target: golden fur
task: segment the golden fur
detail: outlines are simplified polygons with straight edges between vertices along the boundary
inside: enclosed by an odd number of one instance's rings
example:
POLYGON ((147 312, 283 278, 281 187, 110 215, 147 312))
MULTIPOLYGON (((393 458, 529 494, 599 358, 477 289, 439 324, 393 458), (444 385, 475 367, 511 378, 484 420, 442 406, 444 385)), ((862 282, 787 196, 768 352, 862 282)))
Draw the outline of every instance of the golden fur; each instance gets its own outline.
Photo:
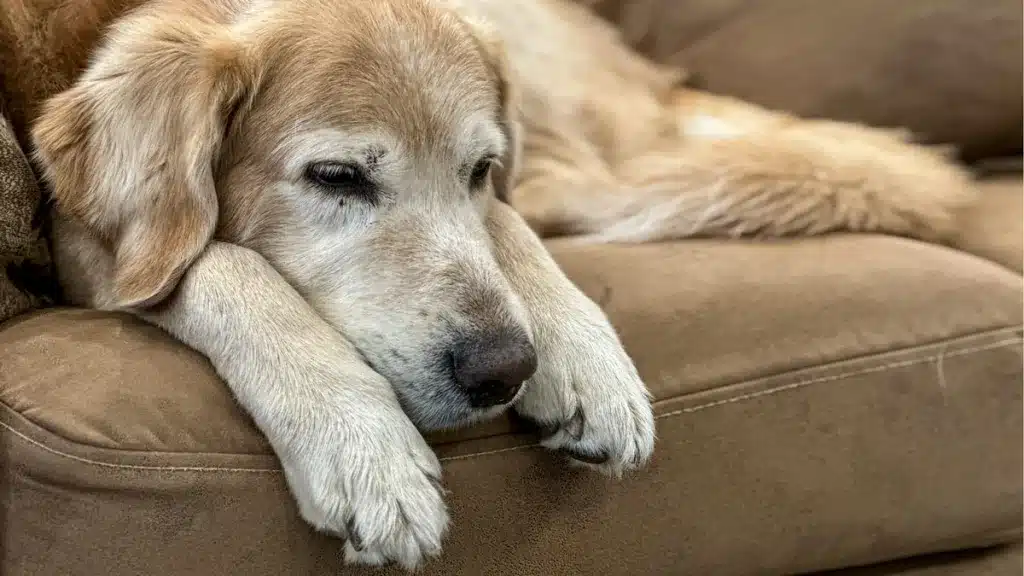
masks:
MULTIPOLYGON (((511 17, 498 1, 451 2, 491 23, 507 52, 523 95, 517 115, 524 128, 523 154, 512 203, 542 235, 594 234, 606 240, 655 240, 694 236, 784 236, 842 231, 882 232, 946 243, 957 235, 957 214, 974 200, 969 176, 946 158, 943 149, 930 150, 907 143, 907 133, 822 121, 807 121, 724 97, 690 90, 681 85, 686 73, 654 65, 626 47, 611 28, 579 6, 564 0, 532 0, 523 12, 543 11, 542 19, 558 19, 560 38, 534 35, 537 17, 511 17), (567 52, 569 57, 552 59, 549 55, 567 52)), ((15 128, 23 129, 37 115, 35 106, 71 84, 98 38, 99 27, 143 0, 113 1, 5 0, 10 7, 2 40, 27 48, 4 59, 15 128)))
POLYGON ((72 302, 97 308, 131 310, 206 355, 272 443, 303 517, 316 528, 345 537, 348 560, 374 564, 393 561, 411 568, 438 552, 449 519, 438 483, 441 466, 416 429, 457 426, 513 408, 548 431, 543 444, 585 465, 616 475, 647 463, 654 448, 654 420, 647 391, 603 312, 561 273, 530 227, 543 234, 581 234, 597 240, 647 241, 694 236, 780 236, 838 231, 886 232, 942 242, 956 233, 956 211, 972 198, 969 178, 935 151, 910 146, 896 133, 827 121, 807 121, 681 87, 682 72, 653 65, 625 47, 612 29, 575 4, 554 0, 3 0, 0 38, 5 103, 17 132, 35 143, 36 160, 56 199, 55 238, 58 271, 72 302), (468 400, 454 359, 467 352, 499 363, 518 362, 508 397, 482 406, 468 400), (337 187, 310 176, 324 163, 364 175, 337 187))
MULTIPOLYGON (((438 552, 449 520, 440 488, 440 464, 417 430, 465 425, 512 408, 547 431, 542 444, 580 464, 614 475, 645 465, 654 449, 654 420, 648 392, 603 312, 564 276, 522 218, 494 196, 508 196, 520 152, 516 92, 499 39, 477 22, 427 0, 292 0, 150 0, 119 16, 99 9, 93 22, 108 21, 100 44, 82 49, 79 74, 56 58, 36 76, 52 81, 42 87, 21 76, 5 96, 17 121, 31 124, 37 162, 55 197, 54 244, 60 278, 72 302, 97 308, 127 310, 155 324, 206 356, 273 445, 303 517, 316 528, 345 538, 348 561, 413 567, 438 552), (369 185, 325 185, 309 172, 324 163, 360 171, 369 185), (509 388, 476 403, 459 366, 482 364, 481 376, 469 384, 509 388), (38 111, 28 100, 43 94, 38 111)), ((40 3, 14 7, 37 17, 5 21, 4 36, 20 36, 22 46, 69 23, 53 17, 67 6, 40 3)), ((3 54, 13 71, 53 52, 3 54)))
POLYGON ((698 236, 794 236, 840 231, 889 233, 946 243, 957 235, 957 213, 973 201, 973 186, 967 174, 946 158, 945 149, 928 149, 910 144, 905 133, 837 122, 804 120, 729 98, 688 89, 679 82, 685 72, 658 67, 625 46, 609 26, 576 4, 555 0, 511 4, 492 0, 461 1, 465 8, 488 19, 504 40, 523 99, 520 114, 524 136, 520 178, 510 199, 514 207, 543 235, 586 234, 600 240, 649 241, 698 236), (531 33, 544 28, 558 30, 557 36, 531 33))

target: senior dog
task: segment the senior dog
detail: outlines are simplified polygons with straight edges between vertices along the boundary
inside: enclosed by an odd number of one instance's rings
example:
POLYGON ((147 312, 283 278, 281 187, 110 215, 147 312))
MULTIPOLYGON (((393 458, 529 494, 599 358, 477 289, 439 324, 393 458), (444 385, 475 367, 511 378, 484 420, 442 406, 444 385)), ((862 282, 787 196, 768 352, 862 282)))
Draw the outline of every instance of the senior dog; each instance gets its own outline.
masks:
POLYGON ((894 133, 846 124, 801 119, 683 88, 685 73, 651 64, 625 47, 611 29, 577 5, 550 0, 4 0, 5 98, 19 123, 30 124, 37 162, 55 198, 54 241, 60 279, 70 299, 83 306, 132 311, 207 356, 271 442, 304 518, 316 528, 346 538, 346 559, 373 564, 396 562, 411 569, 438 552, 449 520, 440 485, 441 468, 419 431, 464 425, 512 408, 544 429, 543 445, 613 476, 647 463, 654 447, 654 423, 648 393, 603 312, 560 272, 537 235, 578 234, 592 241, 643 241, 704 235, 777 236, 848 230, 894 233, 942 242, 956 231, 956 212, 972 198, 969 179, 934 151, 909 145, 894 133))

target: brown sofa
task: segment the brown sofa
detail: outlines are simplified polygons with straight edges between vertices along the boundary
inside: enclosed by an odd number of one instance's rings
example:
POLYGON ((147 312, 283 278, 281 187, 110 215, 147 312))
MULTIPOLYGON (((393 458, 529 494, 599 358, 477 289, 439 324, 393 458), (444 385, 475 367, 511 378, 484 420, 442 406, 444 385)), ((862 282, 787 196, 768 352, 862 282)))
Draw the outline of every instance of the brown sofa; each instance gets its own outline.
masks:
MULTIPOLYGON (((700 241, 640 246, 582 247, 556 241, 549 246, 572 278, 607 310, 656 397, 659 442, 652 467, 619 482, 571 469, 538 447, 532 430, 511 418, 432 438, 443 464, 454 524, 443 554, 421 573, 444 575, 679 574, 712 575, 794 574, 843 569, 843 574, 1002 575, 1021 574, 1022 482, 1022 183, 1012 160, 1010 174, 989 179, 958 250, 889 237, 840 235, 824 238, 761 243, 700 241)), ((0 573, 12 576, 361 574, 369 570, 342 567, 339 541, 316 534, 299 519, 273 454, 202 357, 127 315, 54 308, 16 317, 0 327, 0 573)), ((926 137, 961 143, 973 158, 1020 155, 1020 4, 1003 0, 831 1, 827 4, 790 0, 756 3, 698 0, 633 3, 609 0, 596 6, 652 55, 691 63, 712 89, 811 114, 832 111, 828 93, 846 93, 848 105, 835 109, 853 119, 884 121, 851 96, 886 83, 882 94, 917 115, 907 121, 926 137), (844 57, 848 23, 872 21, 860 10, 873 10, 877 25, 868 53, 882 63, 882 44, 899 53, 903 37, 931 47, 946 63, 970 58, 959 84, 944 76, 931 85, 882 71, 846 52, 850 67, 821 62, 844 57), (760 94, 719 66, 751 52, 764 67, 756 82, 786 81, 792 94, 773 84, 760 94), (800 88, 800 68, 791 20, 798 15, 814 53, 805 70, 820 75, 800 88), (945 25, 974 31, 947 45, 945 25), (941 118, 945 107, 955 112, 960 131, 941 118), (913 107, 926 92, 928 107, 913 107)))

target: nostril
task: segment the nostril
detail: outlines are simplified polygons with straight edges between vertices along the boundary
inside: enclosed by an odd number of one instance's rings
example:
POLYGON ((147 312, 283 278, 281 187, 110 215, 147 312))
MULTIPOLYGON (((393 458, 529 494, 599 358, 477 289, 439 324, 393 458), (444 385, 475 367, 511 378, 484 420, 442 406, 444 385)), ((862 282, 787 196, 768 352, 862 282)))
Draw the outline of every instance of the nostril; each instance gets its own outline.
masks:
POLYGON ((484 408, 496 406, 509 403, 514 399, 522 383, 515 384, 497 380, 489 380, 481 383, 474 388, 464 390, 470 403, 474 408, 484 408))
POLYGON ((482 392, 492 391, 500 393, 503 389, 508 387, 508 383, 498 380, 486 380, 478 383, 474 388, 482 392))
POLYGON ((476 407, 488 407, 510 402, 515 396, 522 384, 533 375, 537 364, 536 354, 531 343, 522 332, 492 334, 475 338, 455 347, 449 355, 454 377, 459 386, 466 394, 470 404, 476 407))

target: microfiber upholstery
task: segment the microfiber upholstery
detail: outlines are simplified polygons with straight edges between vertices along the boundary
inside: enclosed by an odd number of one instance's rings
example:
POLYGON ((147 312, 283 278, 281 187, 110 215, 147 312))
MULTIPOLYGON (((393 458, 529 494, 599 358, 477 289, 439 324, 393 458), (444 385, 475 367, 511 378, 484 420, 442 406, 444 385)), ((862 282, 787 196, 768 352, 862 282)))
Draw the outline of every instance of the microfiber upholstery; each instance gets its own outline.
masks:
MULTIPOLYGON (((607 311, 655 397, 658 442, 652 466, 619 482, 574 469, 540 448, 532 428, 512 417, 429 438, 442 460, 453 524, 442 555, 419 573, 428 576, 599 574, 603 576, 798 574, 842 569, 834 576, 1007 576, 1020 573, 1024 444, 1022 437, 1022 184, 1018 175, 989 180, 958 245, 974 254, 897 238, 837 235, 824 238, 759 243, 699 241, 637 246, 593 246, 558 239, 548 246, 572 279, 607 311), (1016 544, 980 553, 962 549, 1009 542, 1016 544)), ((41 196, 7 124, 0 121, 0 526, 0 573, 6 576, 402 574, 342 566, 340 541, 314 532, 301 521, 270 447, 204 357, 128 315, 44 306, 52 300, 41 196)), ((1021 4, 1010 0, 642 0, 582 0, 619 25, 628 41, 658 60, 685 65, 708 89, 798 113, 912 128, 924 141, 955 144, 968 160, 1018 154, 1021 147, 1021 4)), ((6 61, 0 49, 0 85, 14 86, 32 74, 61 76, 32 62, 6 61)), ((14 131, 24 142, 27 111, 7 109, 14 131)), ((80 33, 98 33, 84 18, 80 33)))
POLYGON ((1024 23, 1022 3, 1014 0, 785 0, 582 0, 617 25, 631 44, 655 60, 685 66, 697 75, 703 88, 805 116, 834 118, 913 130, 924 142, 956 145, 966 160, 1020 154, 1022 143, 1022 65, 1024 23))
MULTIPOLYGON (((775 574, 808 572, 1018 539, 1022 505, 1021 277, 1001 266, 957 251, 895 238, 836 236, 827 238, 763 244, 700 242, 639 246, 588 246, 560 240, 549 245, 570 276, 607 310, 656 398, 658 447, 652 467, 619 482, 574 469, 536 446, 536 437, 526 425, 511 418, 431 438, 442 460, 454 524, 442 557, 421 572, 430 575, 523 574, 775 574)), ((0 426, 3 540, 0 572, 11 575, 240 574, 244 576, 370 573, 341 565, 341 542, 315 533, 300 520, 273 454, 205 360, 159 331, 125 315, 57 308, 21 316, 0 327, 0 426)))

